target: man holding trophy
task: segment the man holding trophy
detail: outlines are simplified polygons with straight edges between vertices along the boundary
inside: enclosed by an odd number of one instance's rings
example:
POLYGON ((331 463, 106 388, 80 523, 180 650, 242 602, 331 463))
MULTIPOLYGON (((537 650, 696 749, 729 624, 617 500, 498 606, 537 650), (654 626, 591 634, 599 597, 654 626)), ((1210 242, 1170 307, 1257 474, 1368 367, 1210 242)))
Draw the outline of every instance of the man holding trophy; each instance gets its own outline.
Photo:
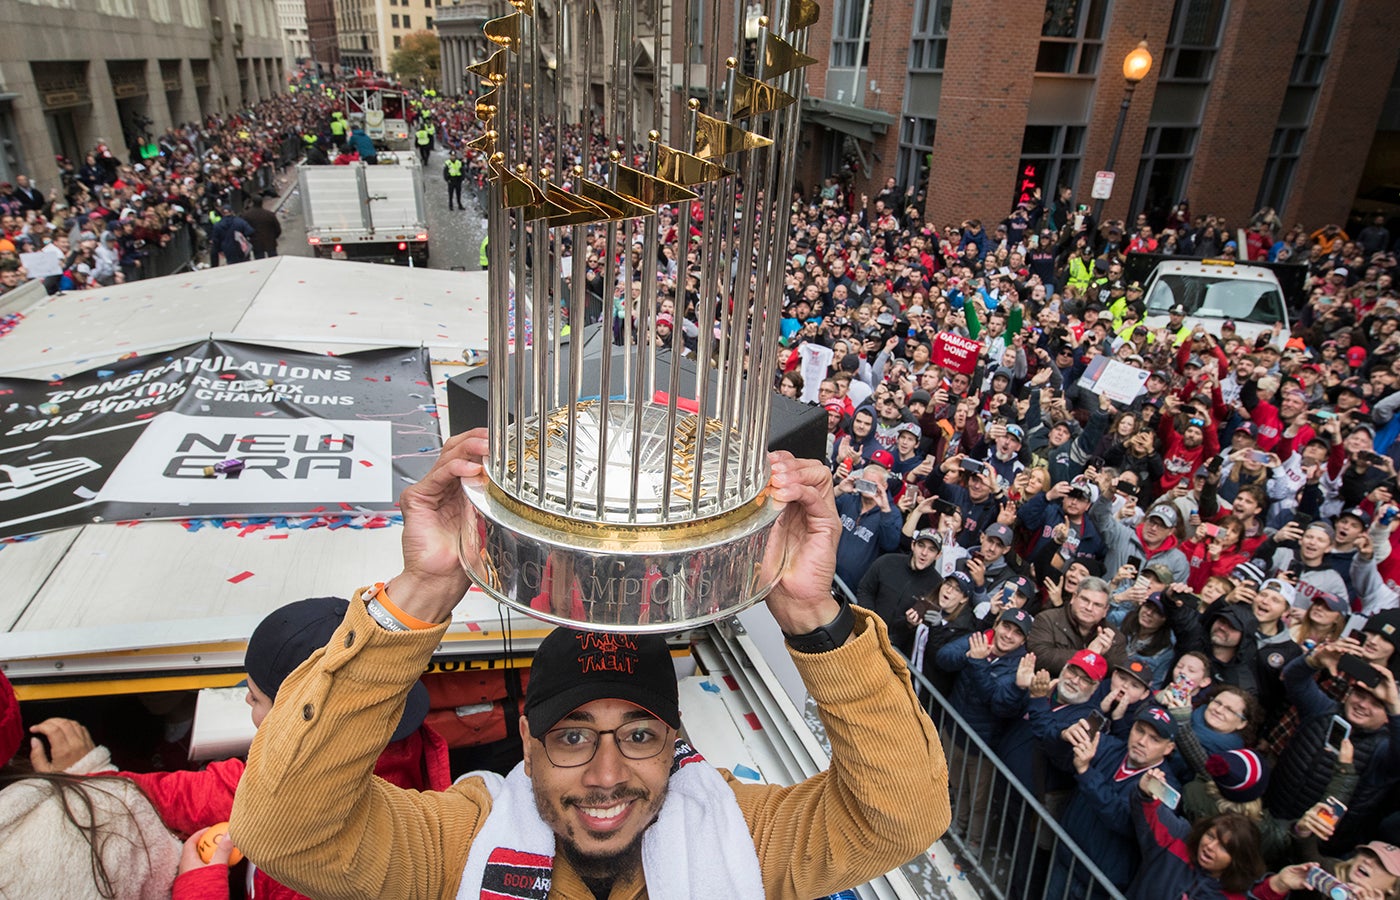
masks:
POLYGON ((284 883, 314 897, 695 897, 720 888, 737 897, 817 898, 864 882, 925 851, 949 823, 947 773, 941 745, 877 616, 833 601, 829 590, 839 529, 828 471, 821 462, 772 454, 771 495, 786 506, 777 526, 789 552, 787 569, 766 599, 832 739, 831 768, 793 787, 743 784, 703 762, 677 736, 676 683, 665 646, 658 638, 556 630, 539 649, 520 726, 527 759, 509 776, 468 776, 442 794, 404 791, 372 777, 373 762, 399 717, 405 697, 435 649, 469 583, 457 551, 467 500, 458 480, 481 481, 488 441, 480 429, 450 439, 430 475, 403 494, 405 570, 380 588, 363 588, 329 645, 287 679, 253 746, 232 819, 232 839, 251 859, 284 883))
POLYGON ((515 248, 490 267, 488 426, 451 437, 430 474, 402 494, 404 571, 360 592, 329 644, 287 678, 253 745, 230 823, 234 844, 278 880, 316 898, 815 898, 862 884, 924 852, 949 824, 948 772, 939 739, 878 616, 833 600, 831 589, 841 528, 827 466, 767 449, 784 267, 780 216, 761 215, 761 198, 789 196, 794 175, 806 30, 820 14, 814 0, 779 0, 750 23, 758 51, 746 72, 713 41, 707 66, 682 66, 683 109, 638 90, 626 52, 604 55, 604 81, 616 99, 607 161, 560 160, 538 134, 576 109, 582 134, 606 133, 593 105, 548 94, 544 59, 593 71, 593 44, 626 49, 650 40, 659 59, 668 17, 686 46, 697 42, 699 7, 665 12, 659 0, 621 3, 605 22, 592 2, 565 0, 538 20, 531 0, 511 0, 514 11, 482 27, 498 51, 467 69, 483 80, 474 111, 488 129, 468 146, 490 160, 488 231, 492 248, 515 248), (525 759, 507 776, 473 772, 442 793, 405 792, 372 777, 372 765, 470 584, 514 609, 560 624, 535 654, 520 727, 525 759), (831 767, 794 786, 745 784, 706 763, 682 734, 677 683, 663 635, 723 619, 764 598, 831 739, 831 767), (659 209, 678 208, 687 228, 680 251, 716 310, 692 364, 656 295, 659 209), (582 284, 584 258, 565 249, 603 242, 604 280, 621 284, 618 261, 637 267, 638 306, 618 323, 621 342, 579 340, 586 317, 582 293, 562 290, 565 265, 582 284), (736 236, 717 222, 756 223, 736 236))

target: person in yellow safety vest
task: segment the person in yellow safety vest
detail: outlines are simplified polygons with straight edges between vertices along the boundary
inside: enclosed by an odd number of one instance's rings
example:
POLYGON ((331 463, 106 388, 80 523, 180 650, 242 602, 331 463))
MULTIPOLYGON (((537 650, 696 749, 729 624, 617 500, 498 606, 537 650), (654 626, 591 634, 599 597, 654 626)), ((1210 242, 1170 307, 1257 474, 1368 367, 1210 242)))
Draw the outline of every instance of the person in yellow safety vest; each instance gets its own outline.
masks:
POLYGON ((489 234, 484 237, 480 246, 480 252, 479 259, 481 270, 488 270, 490 261, 488 252, 489 246, 489 234))
POLYGON ((347 129, 347 124, 338 112, 333 114, 330 123, 330 129, 333 136, 338 144, 343 142, 347 129))
POLYGON ((1172 346, 1176 348, 1192 336, 1193 326, 1184 323, 1184 318, 1187 310, 1180 303, 1170 309, 1167 330, 1173 334, 1172 346))
POLYGON ((458 153, 454 148, 451 152, 443 168, 443 176, 447 183, 448 193, 449 210, 453 209, 453 202, 455 196, 456 208, 460 210, 464 208, 461 194, 465 171, 464 162, 458 157, 458 153))
POLYGON ((422 165, 426 166, 429 160, 432 146, 432 136, 425 126, 421 125, 415 134, 418 151, 422 165))
POLYGON ((1080 295, 1084 297, 1093 274, 1093 254, 1092 247, 1086 244, 1079 253, 1072 256, 1068 264, 1068 276, 1066 286, 1075 287, 1080 295))
POLYGON ((1115 326, 1121 325, 1124 313, 1130 306, 1136 307, 1141 303, 1143 288, 1139 282, 1133 282, 1126 289, 1125 295, 1114 300, 1108 305, 1108 309, 1114 320, 1115 326))
POLYGON ((1131 306, 1125 309, 1121 326, 1116 329, 1115 335, 1124 341, 1131 341, 1140 327, 1146 331, 1148 339, 1152 340, 1153 336, 1140 321, 1140 317, 1137 310, 1131 306))

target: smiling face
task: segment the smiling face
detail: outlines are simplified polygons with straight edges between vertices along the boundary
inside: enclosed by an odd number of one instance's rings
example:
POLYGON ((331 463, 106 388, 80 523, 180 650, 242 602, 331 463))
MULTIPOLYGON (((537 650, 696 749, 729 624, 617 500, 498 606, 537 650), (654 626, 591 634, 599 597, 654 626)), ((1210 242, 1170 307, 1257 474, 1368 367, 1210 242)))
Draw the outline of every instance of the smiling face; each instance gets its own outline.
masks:
POLYGON ((999 656, 1004 656, 1014 652, 1025 644, 1026 636, 1020 627, 1010 622, 998 622, 994 629, 994 639, 995 653, 999 656))
POLYGON ((1247 723, 1247 703, 1242 695, 1229 691, 1223 691, 1212 698, 1205 708, 1204 717, 1210 728, 1221 733, 1231 733, 1241 730, 1247 723))
MULTIPOLYGON (((643 832, 657 817, 666 795, 673 754, 663 751, 648 759, 630 760, 620 752, 615 735, 601 737, 591 762, 565 769, 552 764, 544 745, 551 735, 547 733, 543 740, 532 738, 524 715, 518 724, 525 747, 524 770, 530 778, 538 812, 556 835, 560 850, 585 879, 617 879, 640 865, 640 845, 643 832)), ((572 726, 605 731, 638 722, 650 722, 663 732, 668 746, 675 733, 645 710, 621 700, 605 699, 587 703, 566 716, 551 732, 572 726)))

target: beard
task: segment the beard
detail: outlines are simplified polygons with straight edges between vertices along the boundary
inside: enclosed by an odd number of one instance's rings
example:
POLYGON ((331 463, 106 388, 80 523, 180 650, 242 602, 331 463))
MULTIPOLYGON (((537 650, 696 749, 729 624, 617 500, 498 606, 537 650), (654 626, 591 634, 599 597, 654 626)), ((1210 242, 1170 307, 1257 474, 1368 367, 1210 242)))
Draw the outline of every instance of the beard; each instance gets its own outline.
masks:
POLYGON ((536 787, 533 792, 536 806, 541 817, 555 833, 557 851, 564 856, 579 875, 590 887, 608 885, 639 870, 642 865, 641 842, 650 822, 642 828, 626 846, 607 852, 586 852, 573 839, 573 826, 565 819, 564 810, 571 806, 604 807, 612 805, 619 801, 634 800, 641 805, 651 807, 653 821, 664 803, 667 790, 664 786, 659 796, 653 801, 650 793, 641 789, 624 789, 607 794, 597 792, 578 797, 565 796, 555 804, 536 787))
POLYGON ((1075 691, 1062 683, 1056 687, 1061 704, 1072 705, 1087 702, 1093 695, 1098 687, 1097 682, 1084 689, 1075 691))

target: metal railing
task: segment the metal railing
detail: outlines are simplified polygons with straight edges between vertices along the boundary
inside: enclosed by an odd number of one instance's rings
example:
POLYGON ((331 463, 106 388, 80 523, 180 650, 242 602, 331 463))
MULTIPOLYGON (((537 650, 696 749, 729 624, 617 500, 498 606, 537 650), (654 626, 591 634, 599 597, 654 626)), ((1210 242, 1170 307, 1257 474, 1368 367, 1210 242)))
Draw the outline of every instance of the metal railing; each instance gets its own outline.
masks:
POLYGON ((156 248, 144 259, 138 275, 140 279, 154 278, 178 273, 189 269, 195 258, 195 239, 194 226, 187 223, 171 234, 171 239, 164 245, 156 248))
MULTIPOLYGON (((949 769, 951 824, 941 841, 955 849, 968 879, 979 882, 979 896, 998 900, 1082 900, 1086 898, 1124 900, 1123 895, 1064 830, 1044 804, 1030 792, 934 686, 911 664, 909 672, 944 745, 949 769)), ((837 575, 833 578, 832 595, 855 604, 855 592, 837 575)))
MULTIPOLYGON (((948 758, 952 824, 942 840, 954 847, 974 878, 981 880, 982 896, 1004 900, 1080 900, 1087 897, 1123 900, 1122 894, 1057 822, 1051 812, 1020 781, 922 673, 911 668, 911 674, 921 696, 926 696, 925 708, 941 736, 948 758)), ((1124 829, 1133 827, 1127 820, 1124 829)))

